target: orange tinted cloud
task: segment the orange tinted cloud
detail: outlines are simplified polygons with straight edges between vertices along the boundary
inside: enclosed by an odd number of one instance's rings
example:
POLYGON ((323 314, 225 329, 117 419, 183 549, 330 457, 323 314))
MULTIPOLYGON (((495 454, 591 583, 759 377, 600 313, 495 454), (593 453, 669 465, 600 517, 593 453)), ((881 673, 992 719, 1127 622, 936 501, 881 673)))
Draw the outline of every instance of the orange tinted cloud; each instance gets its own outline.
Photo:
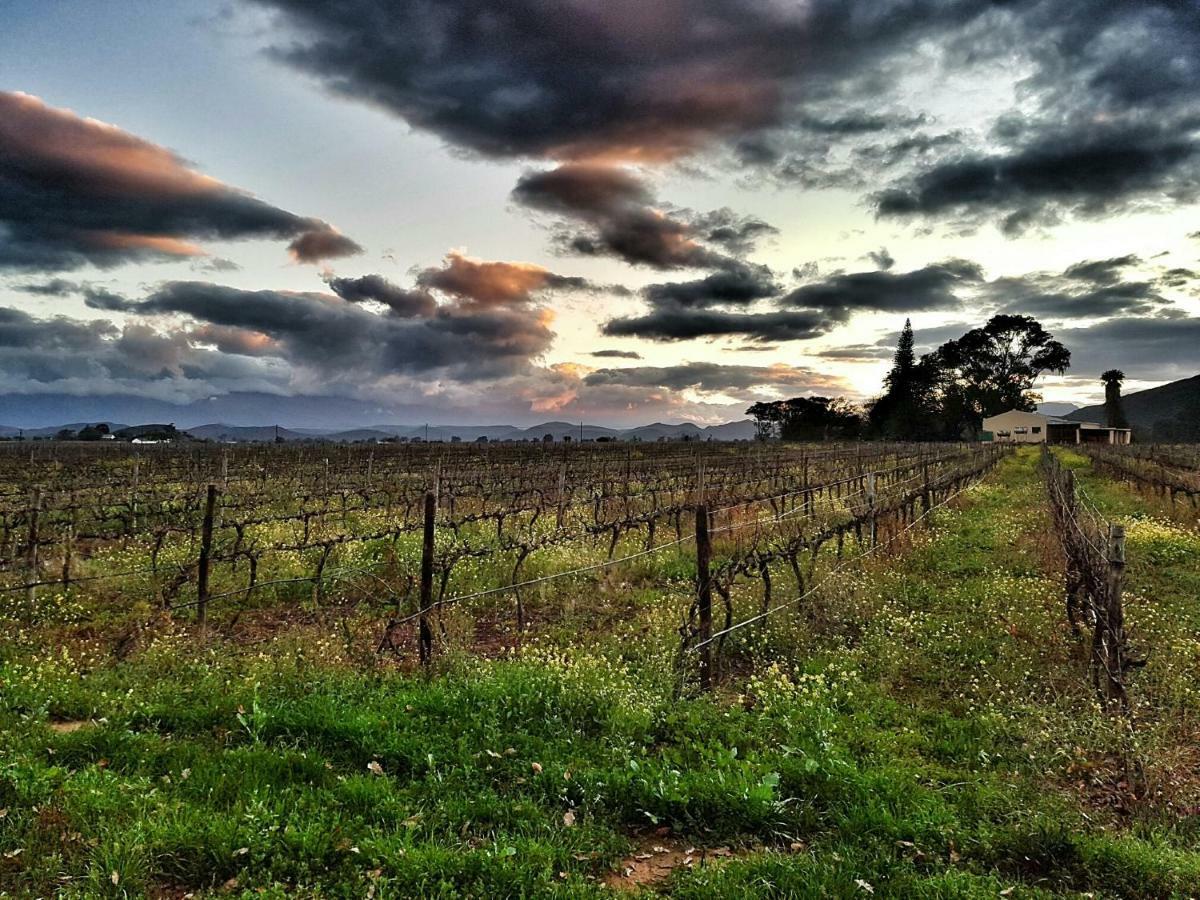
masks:
POLYGON ((115 250, 144 250, 170 256, 190 257, 206 255, 202 249, 196 245, 176 238, 158 235, 134 234, 115 232, 86 232, 86 239, 97 246, 115 250))
POLYGON ((323 220, 295 215, 193 169, 172 151, 109 124, 54 107, 27 93, 0 92, 0 270, 64 271, 90 264, 105 267, 131 261, 201 255, 196 239, 289 239, 294 258, 306 262, 358 252, 362 249, 323 220))
POLYGON ((80 117, 70 110, 51 107, 35 96, 18 92, 0 94, 0 143, 19 167, 23 161, 42 170, 56 172, 69 181, 87 181, 89 189, 102 193, 152 195, 182 195, 229 190, 221 181, 191 170, 171 151, 96 119, 80 117))
POLYGON ((549 288, 586 289, 589 285, 584 279, 560 276, 540 266, 528 263, 478 260, 451 251, 442 267, 425 269, 418 277, 418 285, 436 289, 472 304, 487 306, 518 304, 529 301, 536 292, 549 288))

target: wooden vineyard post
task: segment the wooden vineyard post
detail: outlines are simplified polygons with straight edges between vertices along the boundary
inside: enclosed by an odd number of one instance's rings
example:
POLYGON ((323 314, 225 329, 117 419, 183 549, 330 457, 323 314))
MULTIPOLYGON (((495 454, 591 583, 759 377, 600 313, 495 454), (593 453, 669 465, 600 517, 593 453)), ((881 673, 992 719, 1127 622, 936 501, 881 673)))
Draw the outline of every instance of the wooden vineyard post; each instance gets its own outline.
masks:
POLYGON ((921 497, 923 513, 928 514, 931 508, 929 472, 928 462, 923 460, 922 467, 922 490, 921 497))
POLYGON ((556 520, 557 528, 561 529, 563 527, 564 517, 565 490, 566 482, 566 467, 565 464, 560 467, 558 478, 557 491, 557 513, 556 520))
POLYGON ((712 591, 710 570, 711 550, 707 505, 701 504, 696 507, 697 583, 700 655, 699 660, 699 678, 701 690, 707 691, 711 685, 711 645, 707 642, 711 639, 712 629, 712 591))
POLYGON ((868 511, 869 527, 869 542, 871 547, 875 547, 877 540, 876 490, 876 473, 872 471, 867 473, 866 478, 866 499, 868 511))
POLYGON ((432 634, 429 617, 432 600, 434 543, 435 533, 434 529, 436 502, 435 494, 431 491, 425 493, 424 505, 423 540, 420 579, 420 608, 418 638, 419 661, 426 666, 430 665, 432 654, 432 634))
POLYGON ((807 452, 802 458, 802 472, 803 500, 803 515, 810 518, 813 514, 812 496, 809 488, 809 464, 807 452))
POLYGON ((64 592, 70 589, 75 533, 75 514, 72 510, 71 519, 66 528, 63 544, 62 584, 64 592))
POLYGON ((26 559, 27 580, 26 599, 31 604, 36 598, 36 584, 39 580, 38 573, 39 559, 38 555, 39 547, 39 520, 42 504, 42 493, 41 488, 34 488, 30 509, 28 543, 26 559))
MULTIPOLYGON (((223 495, 228 492, 228 450, 223 448, 222 450, 220 472, 220 491, 223 495)), ((222 510, 219 508, 215 510, 214 527, 220 529, 223 524, 223 519, 222 510)))
POLYGON ((1100 661, 1103 671, 1101 675, 1104 685, 1102 696, 1106 709, 1110 709, 1113 701, 1117 701, 1123 710, 1127 705, 1127 697, 1124 684, 1125 656, 1125 635, 1123 623, 1123 582, 1126 565, 1125 556, 1125 530, 1122 524, 1110 524, 1108 539, 1108 563, 1106 601, 1103 626, 1103 642, 1100 661))
POLYGON ((140 473, 139 468, 139 460, 136 456, 133 461, 133 469, 131 489, 130 526, 130 533, 136 532, 137 527, 138 501, 139 477, 140 473))
POLYGON ((206 628, 209 587, 210 561, 214 519, 218 490, 216 484, 209 484, 207 488, 204 517, 202 522, 201 543, 199 554, 197 585, 198 594, 197 601, 197 623, 203 636, 206 628))

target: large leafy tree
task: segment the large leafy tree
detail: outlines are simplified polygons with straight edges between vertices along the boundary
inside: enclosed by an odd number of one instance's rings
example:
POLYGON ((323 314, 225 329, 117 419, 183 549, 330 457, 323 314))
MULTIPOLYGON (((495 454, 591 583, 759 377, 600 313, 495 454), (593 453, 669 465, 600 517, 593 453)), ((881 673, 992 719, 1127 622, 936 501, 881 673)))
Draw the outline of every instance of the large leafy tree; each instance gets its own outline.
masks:
POLYGON ((1070 352, 1032 317, 1002 314, 994 316, 981 328, 971 330, 958 339, 947 342, 924 360, 936 374, 943 427, 947 436, 975 435, 981 419, 1011 409, 1033 411, 1040 397, 1034 390, 1036 379, 1046 372, 1063 372, 1070 366, 1070 352))

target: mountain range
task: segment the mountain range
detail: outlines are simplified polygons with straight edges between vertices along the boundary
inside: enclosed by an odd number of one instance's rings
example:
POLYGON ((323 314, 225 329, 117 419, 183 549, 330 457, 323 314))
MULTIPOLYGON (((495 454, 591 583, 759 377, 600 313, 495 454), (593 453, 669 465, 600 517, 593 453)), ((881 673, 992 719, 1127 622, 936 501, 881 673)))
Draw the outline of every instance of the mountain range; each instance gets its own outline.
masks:
POLYGON ((514 441, 543 440, 547 434, 558 443, 565 438, 589 440, 601 439, 655 441, 661 438, 672 440, 747 440, 753 438, 755 427, 751 419, 719 425, 702 427, 691 423, 668 424, 658 423, 624 429, 556 421, 548 422, 526 428, 509 425, 443 425, 417 426, 375 425, 363 428, 339 431, 301 428, 297 429, 277 428, 270 426, 234 426, 222 424, 211 424, 186 429, 195 438, 218 441, 273 441, 276 435, 286 441, 306 440, 361 441, 383 440, 395 437, 447 442, 456 439, 467 442, 485 438, 491 441, 514 441))
MULTIPOLYGON (((421 426, 381 425, 345 430, 310 428, 287 428, 280 426, 244 426, 215 423, 181 429, 196 439, 223 442, 273 442, 277 437, 285 441, 320 440, 346 442, 386 440, 396 438, 451 442, 456 439, 469 443, 483 437, 493 441, 543 440, 548 433, 557 443, 568 437, 573 440, 580 440, 581 428, 578 423, 548 422, 526 428, 509 425, 439 425, 421 426)), ((703 427, 690 423, 669 424, 659 423, 623 429, 584 424, 582 428, 582 439, 638 440, 652 442, 662 438, 670 440, 748 440, 754 437, 755 427, 751 419, 703 427)), ((36 428, 21 429, 11 426, 0 426, 0 437, 49 438, 64 429, 76 432, 87 425, 105 424, 113 434, 131 428, 119 422, 90 420, 36 428)))
MULTIPOLYGON (((1190 435, 1200 427, 1200 374, 1156 387, 1128 394, 1121 399, 1126 417, 1133 429, 1136 440, 1195 440, 1190 435)), ((1106 422, 1103 404, 1080 408, 1065 417, 1079 421, 1106 422)))

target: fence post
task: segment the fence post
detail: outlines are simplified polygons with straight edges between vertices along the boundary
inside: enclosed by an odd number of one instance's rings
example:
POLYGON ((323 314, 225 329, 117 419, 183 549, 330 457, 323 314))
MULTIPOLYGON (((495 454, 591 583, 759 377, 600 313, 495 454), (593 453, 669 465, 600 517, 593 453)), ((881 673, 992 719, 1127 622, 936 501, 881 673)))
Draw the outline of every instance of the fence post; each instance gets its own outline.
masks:
POLYGON ((708 690, 711 685, 711 646, 708 642, 712 632, 712 597, 710 567, 711 555, 711 547, 707 505, 700 504, 696 508, 697 579, 700 653, 699 662, 699 678, 701 690, 708 690))
POLYGON ((418 643, 419 656, 421 664, 427 666, 431 663, 432 649, 432 633, 428 617, 432 601, 434 542, 435 534, 434 528, 435 520, 436 498, 434 492, 427 491, 424 500, 423 540, 420 579, 420 607, 418 643))
POLYGON ((34 489, 30 510, 28 543, 26 563, 28 586, 26 590, 26 600, 31 603, 36 599, 36 582, 39 581, 38 575, 39 555, 39 519, 42 506, 42 492, 40 487, 34 489))
POLYGON ((1108 539, 1108 561, 1106 609, 1105 622, 1107 651, 1105 661, 1105 695, 1106 705, 1118 699, 1123 709, 1127 702, 1123 676, 1125 667, 1124 653, 1125 635, 1123 624, 1123 582, 1126 565, 1125 554, 1125 530, 1122 524, 1110 524, 1108 539))
POLYGON ((806 452, 802 458, 802 482, 804 491, 802 508, 804 517, 811 517, 813 513, 812 493, 809 489, 810 485, 809 478, 809 464, 808 455, 806 452))
POLYGON ((73 557, 75 530, 75 514, 72 510, 71 520, 67 525, 66 532, 64 536, 62 576, 62 586, 64 591, 69 590, 71 582, 71 569, 73 557))
POLYGON ((133 462, 133 468, 131 492, 130 532, 135 532, 137 528, 138 498, 140 467, 140 460, 135 456, 133 462))
POLYGON ((867 473, 866 478, 866 498, 868 510, 870 547, 875 547, 877 540, 876 488, 876 473, 872 471, 867 473))
POLYGON ((566 468, 565 464, 560 467, 558 478, 557 491, 557 509, 556 524, 559 529, 563 528, 564 516, 565 490, 566 480, 566 468))
POLYGON ((922 494, 921 496, 923 513, 929 513, 931 506, 929 471, 928 462, 923 460, 922 467, 922 494))
POLYGON ((197 584, 198 588, 197 615, 197 622, 203 635, 206 628, 209 587, 210 561, 214 519, 218 490, 215 484, 208 484, 204 516, 202 525, 201 540, 199 555, 197 584))

